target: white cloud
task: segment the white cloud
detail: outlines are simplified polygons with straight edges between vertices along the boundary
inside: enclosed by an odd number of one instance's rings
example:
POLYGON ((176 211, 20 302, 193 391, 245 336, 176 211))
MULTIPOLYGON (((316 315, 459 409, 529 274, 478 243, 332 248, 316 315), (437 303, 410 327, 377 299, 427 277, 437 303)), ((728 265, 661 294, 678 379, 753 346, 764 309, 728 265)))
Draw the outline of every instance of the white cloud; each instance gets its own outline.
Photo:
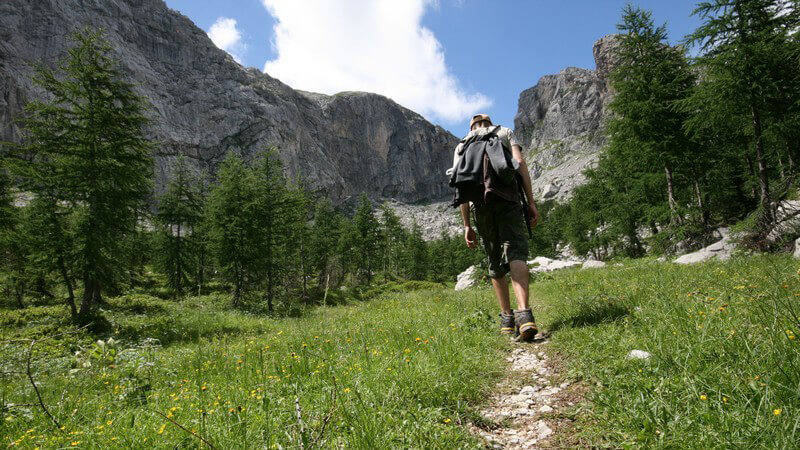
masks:
POLYGON ((237 27, 237 21, 231 18, 219 17, 211 26, 207 34, 217 47, 227 52, 238 62, 242 62, 241 56, 245 49, 245 45, 242 42, 242 38, 241 33, 237 27))
POLYGON ((430 118, 437 118, 449 123, 460 121, 491 104, 491 100, 482 94, 466 92, 446 66, 443 48, 431 31, 420 24, 427 7, 436 7, 435 0, 261 0, 269 12, 277 20, 273 44, 278 59, 265 62, 264 71, 295 88, 329 94, 350 90, 373 92, 387 96, 401 104, 430 118))

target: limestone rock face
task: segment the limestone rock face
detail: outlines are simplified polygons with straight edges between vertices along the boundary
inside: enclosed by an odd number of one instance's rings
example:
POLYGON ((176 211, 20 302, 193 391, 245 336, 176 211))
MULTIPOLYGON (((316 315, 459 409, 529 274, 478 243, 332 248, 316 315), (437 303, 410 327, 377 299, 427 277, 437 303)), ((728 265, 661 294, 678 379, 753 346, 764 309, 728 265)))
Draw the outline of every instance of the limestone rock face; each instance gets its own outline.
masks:
POLYGON ((539 199, 565 200, 571 197, 573 189, 584 182, 582 171, 597 161, 599 151, 606 142, 603 128, 608 118, 608 105, 612 96, 608 76, 615 64, 615 56, 619 43, 617 35, 609 35, 594 43, 595 70, 568 67, 558 74, 543 76, 536 85, 520 94, 517 113, 514 120, 515 132, 523 144, 526 159, 532 174, 534 195, 539 199))
POLYGON ((253 68, 244 68, 212 43, 203 30, 159 0, 4 0, 0 5, 0 141, 19 142, 23 137, 13 121, 28 101, 43 98, 43 93, 31 84, 32 63, 52 66, 67 53, 69 35, 85 26, 104 29, 127 80, 133 82, 150 103, 148 135, 156 142, 156 189, 160 191, 171 172, 173 159, 178 155, 187 155, 197 168, 213 171, 229 151, 249 159, 268 146, 276 146, 289 176, 301 175, 313 189, 323 190, 336 202, 363 191, 374 198, 391 197, 407 202, 445 199, 449 192, 444 172, 451 164, 452 149, 459 140, 440 127, 431 124, 417 114, 380 95, 350 92, 329 96, 298 91, 253 68))

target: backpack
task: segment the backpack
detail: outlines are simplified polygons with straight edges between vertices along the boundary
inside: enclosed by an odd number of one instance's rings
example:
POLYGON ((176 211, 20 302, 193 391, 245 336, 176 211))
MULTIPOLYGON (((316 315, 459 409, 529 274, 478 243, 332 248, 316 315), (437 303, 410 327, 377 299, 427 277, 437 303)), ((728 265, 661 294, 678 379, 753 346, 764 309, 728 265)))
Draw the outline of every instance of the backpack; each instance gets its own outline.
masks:
POLYGON ((492 191, 512 201, 517 201, 518 192, 517 181, 519 163, 513 158, 509 149, 505 148, 497 133, 501 126, 497 126, 485 134, 475 134, 461 141, 462 145, 458 153, 460 157, 454 166, 449 172, 450 178, 449 184, 454 190, 453 206, 458 207, 461 203, 471 202, 482 206, 487 200, 487 194, 492 191))

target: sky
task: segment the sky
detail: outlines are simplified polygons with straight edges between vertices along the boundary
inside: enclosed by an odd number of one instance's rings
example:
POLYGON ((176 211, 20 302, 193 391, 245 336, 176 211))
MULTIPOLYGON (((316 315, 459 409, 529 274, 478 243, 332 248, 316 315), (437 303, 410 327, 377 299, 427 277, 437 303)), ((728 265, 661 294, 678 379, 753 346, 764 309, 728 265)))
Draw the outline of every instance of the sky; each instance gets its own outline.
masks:
POLYGON ((229 53, 242 65, 257 68, 295 88, 329 94, 347 90, 375 92, 390 98, 461 137, 467 132, 470 117, 476 113, 489 113, 494 123, 512 127, 520 92, 536 84, 543 75, 557 73, 569 66, 595 69, 591 46, 602 36, 615 32, 624 6, 629 3, 652 11, 656 24, 667 24, 671 44, 678 43, 699 25, 701 19, 691 15, 697 2, 693 0, 642 0, 634 3, 624 0, 327 0, 239 0, 228 2, 213 0, 166 0, 167 5, 185 15, 206 32, 216 45, 229 53))

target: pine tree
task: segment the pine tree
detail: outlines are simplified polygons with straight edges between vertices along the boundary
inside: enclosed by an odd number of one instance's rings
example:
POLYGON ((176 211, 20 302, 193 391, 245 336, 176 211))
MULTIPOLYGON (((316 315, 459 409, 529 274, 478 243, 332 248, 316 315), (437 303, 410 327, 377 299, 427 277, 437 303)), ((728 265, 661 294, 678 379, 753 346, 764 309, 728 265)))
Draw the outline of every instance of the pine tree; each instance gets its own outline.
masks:
POLYGON ((147 120, 144 115, 145 103, 130 83, 125 82, 110 55, 112 50, 99 32, 86 30, 73 36, 74 45, 59 66, 60 75, 47 68, 37 69, 34 81, 52 96, 50 102, 32 102, 26 108, 26 116, 21 122, 25 129, 25 144, 17 149, 20 155, 30 155, 30 160, 20 157, 17 161, 31 161, 13 165, 17 174, 25 178, 25 187, 41 197, 47 195, 69 205, 74 212, 76 273, 83 281, 83 294, 79 313, 82 320, 87 321, 94 305, 100 300, 103 289, 113 285, 126 263, 121 239, 135 224, 137 214, 150 193, 152 169, 151 146, 142 132, 147 120))
POLYGON ((223 279, 233 285, 233 306, 239 306, 243 295, 258 280, 262 267, 262 236, 265 232, 262 226, 261 209, 258 203, 259 197, 258 181, 252 171, 245 166, 243 160, 231 152, 222 163, 217 174, 217 183, 210 192, 206 214, 208 235, 211 251, 217 262, 223 279))
POLYGON ((196 273, 198 246, 194 234, 201 220, 203 203, 201 198, 199 180, 193 174, 185 157, 180 157, 176 160, 174 169, 165 191, 158 199, 158 212, 156 216, 160 228, 157 241, 157 253, 159 257, 159 265, 167 276, 168 284, 178 295, 182 295, 185 287, 192 282, 190 277, 196 273))

